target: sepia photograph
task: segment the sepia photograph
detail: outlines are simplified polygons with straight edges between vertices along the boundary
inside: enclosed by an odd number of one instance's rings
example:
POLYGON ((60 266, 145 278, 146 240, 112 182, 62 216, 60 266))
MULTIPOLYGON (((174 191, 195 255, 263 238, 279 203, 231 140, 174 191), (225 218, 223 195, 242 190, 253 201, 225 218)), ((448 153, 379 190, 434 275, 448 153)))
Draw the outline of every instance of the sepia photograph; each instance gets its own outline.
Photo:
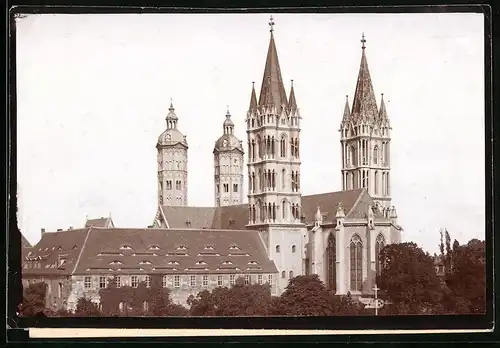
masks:
POLYGON ((486 287, 486 214, 485 143, 485 19, 482 13, 197 13, 18 14, 15 19, 17 200, 17 228, 9 233, 21 233, 21 265, 22 301, 17 305, 19 317, 230 317, 468 315, 485 315, 488 309, 486 287))

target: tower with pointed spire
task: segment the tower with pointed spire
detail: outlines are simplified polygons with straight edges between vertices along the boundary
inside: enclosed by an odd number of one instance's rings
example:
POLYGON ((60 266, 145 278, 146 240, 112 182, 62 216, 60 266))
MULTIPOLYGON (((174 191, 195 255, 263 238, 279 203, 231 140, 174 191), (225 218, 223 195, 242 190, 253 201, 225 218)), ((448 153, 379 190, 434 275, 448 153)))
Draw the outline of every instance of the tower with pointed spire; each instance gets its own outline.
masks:
POLYGON ((214 154, 214 175, 215 207, 241 204, 243 201, 243 186, 244 174, 243 176, 244 152, 242 142, 234 134, 234 125, 229 110, 227 110, 226 117, 223 123, 223 134, 215 143, 213 154, 214 154))
POLYGON ((380 107, 378 109, 366 56, 366 41, 363 33, 362 38, 362 54, 356 87, 351 110, 347 98, 340 127, 342 160, 342 190, 365 188, 373 199, 385 210, 389 209, 391 204, 390 183, 390 124, 382 94, 380 107))
POLYGON ((166 130, 160 135, 156 146, 158 166, 157 174, 158 184, 158 204, 161 206, 187 206, 188 200, 188 144, 185 136, 177 128, 178 119, 171 101, 169 111, 166 117, 166 130))
POLYGON ((284 288, 290 276, 303 274, 304 264, 302 258, 302 236, 306 227, 301 221, 300 160, 300 112, 297 106, 293 83, 288 98, 285 89, 280 68, 274 36, 274 22, 271 16, 270 40, 261 87, 258 101, 254 83, 252 89, 250 103, 246 118, 248 143, 248 192, 249 228, 265 231, 265 240, 270 258, 274 261, 280 273, 279 286, 284 288))

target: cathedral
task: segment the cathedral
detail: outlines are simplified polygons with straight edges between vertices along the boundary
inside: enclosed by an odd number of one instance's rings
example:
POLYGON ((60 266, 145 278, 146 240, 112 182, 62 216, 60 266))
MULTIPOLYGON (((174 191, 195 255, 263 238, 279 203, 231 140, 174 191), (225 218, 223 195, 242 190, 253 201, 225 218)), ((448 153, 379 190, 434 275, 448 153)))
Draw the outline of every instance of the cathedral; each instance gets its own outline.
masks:
POLYGON ((234 125, 229 109, 222 123, 222 134, 215 142, 213 153, 214 163, 214 207, 196 207, 188 205, 188 146, 186 138, 179 130, 178 119, 172 103, 166 118, 167 128, 158 139, 158 207, 152 228, 179 229, 217 229, 230 234, 237 230, 258 231, 262 245, 269 260, 273 262, 278 272, 277 293, 282 292, 292 276, 317 273, 328 287, 338 294, 371 294, 379 267, 378 252, 386 244, 399 242, 402 229, 397 222, 397 212, 391 203, 390 180, 390 123, 382 94, 381 104, 377 104, 368 67, 364 34, 361 41, 361 60, 356 87, 351 108, 347 97, 343 114, 339 111, 342 191, 305 196, 301 194, 301 169, 300 136, 302 119, 292 83, 288 95, 282 78, 274 34, 274 23, 271 17, 270 40, 259 94, 253 83, 245 123, 247 134, 246 157, 248 191, 247 202, 243 203, 243 189, 245 154, 243 142, 234 135, 234 125))
POLYGON ((181 130, 182 123, 172 103, 166 116, 166 128, 157 141, 157 211, 152 225, 144 228, 116 228, 110 217, 88 220, 83 228, 51 232, 41 229, 41 239, 34 247, 27 244, 22 248, 23 265, 22 276, 24 285, 42 280, 48 284, 46 307, 74 310, 79 298, 84 296, 100 304, 99 291, 113 282, 116 287, 127 286, 137 287, 140 282, 151 285, 153 275, 159 275, 174 302, 185 305, 188 297, 221 286, 232 286, 238 277, 243 277, 245 283, 270 284, 272 295, 280 295, 294 276, 317 274, 329 289, 339 295, 350 293, 355 297, 372 295, 379 269, 378 253, 385 244, 400 242, 402 230, 398 223, 396 211, 391 201, 390 180, 390 124, 383 97, 377 104, 368 67, 364 35, 362 39, 360 68, 351 107, 347 98, 344 109, 339 111, 342 191, 308 195, 301 194, 301 124, 303 120, 292 82, 288 95, 282 78, 274 34, 274 23, 271 18, 270 40, 259 94, 253 84, 244 125, 247 132, 246 147, 234 134, 235 124, 228 110, 221 122, 221 134, 215 141, 213 152, 213 183, 214 207, 188 206, 188 140, 181 130), (243 196, 245 165, 248 189, 246 203, 243 196))

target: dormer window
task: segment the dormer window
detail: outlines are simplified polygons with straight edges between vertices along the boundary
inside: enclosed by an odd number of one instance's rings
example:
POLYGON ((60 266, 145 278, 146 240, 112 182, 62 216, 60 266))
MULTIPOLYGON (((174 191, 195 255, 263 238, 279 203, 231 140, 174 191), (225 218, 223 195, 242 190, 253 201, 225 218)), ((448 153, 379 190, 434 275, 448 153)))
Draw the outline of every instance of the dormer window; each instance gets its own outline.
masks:
POLYGON ((234 245, 233 245, 228 249, 231 250, 240 250, 240 248, 238 246, 234 245))
POLYGON ((204 250, 214 250, 214 247, 212 245, 209 245, 205 246, 204 250))
POLYGON ((196 265, 204 265, 208 264, 204 261, 200 261, 196 262, 196 265))
POLYGON ((150 247, 149 246, 149 250, 160 250, 159 246, 155 245, 150 247))
POLYGON ((172 265, 178 265, 180 264, 176 261, 171 261, 167 264, 172 265))
POLYGON ((177 250, 187 250, 187 247, 183 245, 181 245, 177 247, 177 250))
POLYGON ((123 245, 123 246, 119 248, 122 250, 131 250, 132 248, 128 245, 123 245))
POLYGON ((112 261, 108 264, 113 265, 120 265, 123 263, 120 261, 112 261))
POLYGON ((62 246, 58 246, 57 249, 59 251, 63 249, 62 246))
POLYGON ((142 265, 145 264, 150 265, 151 263, 152 262, 145 260, 147 261, 141 261, 138 263, 142 265))
POLYGON ((248 262, 248 265, 257 265, 259 264, 255 261, 252 261, 248 262))
POLYGON ((188 220, 186 221, 185 222, 186 227, 190 227, 191 225, 191 221, 188 220))
POLYGON ((234 264, 230 261, 225 261, 221 264, 226 265, 231 265, 234 264))

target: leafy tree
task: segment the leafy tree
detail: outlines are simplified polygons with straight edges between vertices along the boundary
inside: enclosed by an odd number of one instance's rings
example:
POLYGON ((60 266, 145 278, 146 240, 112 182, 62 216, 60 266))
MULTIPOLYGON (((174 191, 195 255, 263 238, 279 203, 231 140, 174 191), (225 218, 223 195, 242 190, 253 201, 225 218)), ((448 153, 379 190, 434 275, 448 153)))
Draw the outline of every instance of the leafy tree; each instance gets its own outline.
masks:
POLYGON ((321 280, 320 280, 318 275, 314 274, 312 275, 304 275, 295 277, 290 280, 288 285, 280 297, 280 310, 283 315, 322 316, 333 315, 332 300, 328 291, 321 280))
POLYGON ((449 274, 451 273, 452 263, 452 257, 451 240, 449 232, 445 229, 445 239, 446 253, 444 261, 443 259, 445 266, 445 274, 449 274))
POLYGON ((187 302, 190 307, 190 315, 195 316, 263 316, 275 314, 274 305, 276 304, 276 300, 272 298, 269 285, 265 284, 261 285, 257 284, 251 284, 245 285, 243 278, 238 278, 233 286, 229 287, 217 287, 210 292, 206 289, 195 296, 191 295, 188 299, 187 302))
POLYGON ((36 283, 31 283, 28 287, 24 288, 23 295, 23 301, 19 308, 19 312, 20 316, 34 316, 40 313, 43 313, 45 309, 46 301, 47 290, 48 286, 45 282, 38 282, 36 283))
POLYGON ((414 243, 387 244, 381 251, 380 256, 382 265, 381 272, 381 287, 393 303, 391 308, 395 314, 423 314, 432 312, 433 308, 439 303, 442 298, 442 291, 441 282, 435 271, 433 258, 414 243))
POLYGON ((98 305, 91 301, 91 299, 84 297, 82 297, 78 299, 76 308, 75 312, 75 316, 87 317, 91 317, 100 316, 100 311, 98 307, 98 305))
POLYGON ((455 309, 457 313, 475 313, 473 314, 485 313, 486 299, 486 293, 485 288, 486 284, 485 275, 485 248, 484 241, 473 239, 465 245, 455 246, 453 252, 453 271, 446 277, 446 282, 455 300, 455 309))

